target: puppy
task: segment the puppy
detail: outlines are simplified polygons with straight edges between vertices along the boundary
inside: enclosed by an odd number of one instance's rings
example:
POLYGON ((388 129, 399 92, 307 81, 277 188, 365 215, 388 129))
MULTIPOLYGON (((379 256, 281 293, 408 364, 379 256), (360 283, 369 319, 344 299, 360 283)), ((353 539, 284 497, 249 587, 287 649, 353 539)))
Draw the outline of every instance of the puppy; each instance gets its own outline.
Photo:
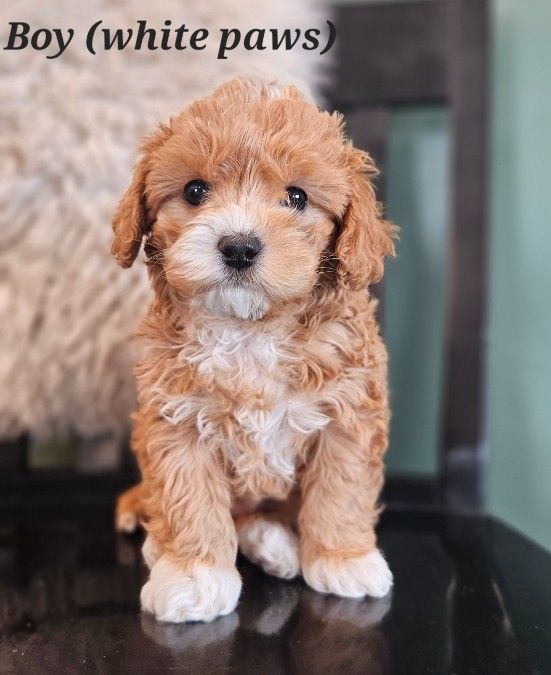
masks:
POLYGON ((383 219, 370 180, 377 173, 369 156, 354 147, 344 134, 341 115, 322 112, 293 88, 234 79, 157 129, 145 143, 130 185, 115 213, 113 254, 122 267, 131 266, 143 242, 155 298, 139 332, 146 349, 136 368, 139 396, 132 443, 144 480, 118 504, 121 527, 132 527, 134 515, 143 518, 147 534, 143 552, 151 573, 141 593, 142 608, 166 622, 208 621, 235 609, 242 583, 235 566, 237 548, 271 574, 288 579, 300 573, 313 589, 346 597, 385 596, 392 585, 392 574, 377 547, 375 531, 388 431, 387 357, 374 315, 377 303, 366 292, 369 284, 382 278, 384 257, 393 253, 394 227, 383 219))

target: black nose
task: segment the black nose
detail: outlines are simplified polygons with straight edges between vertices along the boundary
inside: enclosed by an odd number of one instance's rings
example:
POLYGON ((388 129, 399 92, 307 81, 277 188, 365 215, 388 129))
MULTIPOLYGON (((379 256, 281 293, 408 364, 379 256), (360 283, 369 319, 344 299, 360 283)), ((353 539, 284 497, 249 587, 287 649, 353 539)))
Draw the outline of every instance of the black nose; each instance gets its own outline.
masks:
POLYGON ((253 264, 254 260, 262 248, 262 243, 258 237, 251 235, 231 235, 231 236, 222 236, 218 243, 218 247, 226 264, 239 270, 250 267, 253 264))

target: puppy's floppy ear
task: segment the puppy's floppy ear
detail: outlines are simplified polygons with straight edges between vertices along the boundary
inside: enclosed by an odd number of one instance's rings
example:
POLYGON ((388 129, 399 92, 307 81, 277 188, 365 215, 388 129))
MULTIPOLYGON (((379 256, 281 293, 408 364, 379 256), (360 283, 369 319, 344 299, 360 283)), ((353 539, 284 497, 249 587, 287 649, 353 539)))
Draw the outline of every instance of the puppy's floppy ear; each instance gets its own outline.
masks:
POLYGON ((335 245, 335 255, 337 259, 336 273, 338 282, 344 287, 354 290, 360 290, 381 279, 384 271, 384 258, 395 253, 393 240, 396 236, 397 228, 382 218, 380 205, 377 203, 371 179, 377 175, 377 171, 369 155, 352 147, 350 156, 351 176, 351 193, 350 200, 342 221, 342 226, 335 245))
POLYGON ((111 251, 119 264, 125 268, 130 267, 134 261, 140 249, 143 237, 147 234, 150 228, 152 219, 148 209, 146 194, 146 182, 155 154, 170 135, 170 129, 163 125, 143 144, 141 150, 142 156, 135 167, 131 183, 121 199, 116 209, 112 223, 114 234, 111 251))

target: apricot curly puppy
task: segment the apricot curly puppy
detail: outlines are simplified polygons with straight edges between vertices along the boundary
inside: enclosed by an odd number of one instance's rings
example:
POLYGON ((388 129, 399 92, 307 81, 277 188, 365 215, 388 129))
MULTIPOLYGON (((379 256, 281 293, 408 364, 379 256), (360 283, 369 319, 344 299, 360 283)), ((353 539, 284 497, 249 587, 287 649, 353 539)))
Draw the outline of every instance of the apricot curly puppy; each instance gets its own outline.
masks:
MULTIPOLYGON (((147 536, 143 554, 152 572, 141 593, 142 607, 164 622, 209 621, 236 608, 242 582, 235 566, 237 548, 270 573, 287 579, 301 572, 308 584, 317 591, 352 597, 386 595, 393 578, 376 544, 375 531, 388 430, 387 357, 374 316, 376 303, 367 292, 368 284, 382 278, 384 257, 393 253, 393 226, 382 218, 370 180, 377 173, 368 155, 352 146, 344 135, 341 116, 320 111, 293 88, 235 79, 191 106, 154 133, 144 145, 132 181, 115 214, 113 253, 123 267, 131 266, 143 241, 155 299, 140 329, 147 349, 136 370, 139 392, 133 442, 144 482, 125 498, 139 517, 143 511, 147 536), (295 486, 300 490, 297 524, 274 508, 256 507, 267 497, 282 508, 295 486), (231 507, 239 502, 241 514, 234 523, 231 507)), ((131 528, 123 497, 118 516, 131 528)))

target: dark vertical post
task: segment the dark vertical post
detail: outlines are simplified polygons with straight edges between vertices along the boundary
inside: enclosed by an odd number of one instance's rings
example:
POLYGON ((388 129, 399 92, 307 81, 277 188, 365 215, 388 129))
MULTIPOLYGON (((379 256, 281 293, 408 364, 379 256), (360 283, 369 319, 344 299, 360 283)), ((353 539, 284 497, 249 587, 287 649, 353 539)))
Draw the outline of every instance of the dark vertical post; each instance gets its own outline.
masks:
POLYGON ((449 41, 449 89, 452 122, 451 213, 446 339, 441 476, 442 497, 445 507, 461 510, 478 510, 483 506, 482 483, 483 462, 482 447, 484 429, 483 350, 485 319, 484 304, 486 280, 486 219, 487 143, 486 126, 488 7, 486 0, 447 0, 449 41))

